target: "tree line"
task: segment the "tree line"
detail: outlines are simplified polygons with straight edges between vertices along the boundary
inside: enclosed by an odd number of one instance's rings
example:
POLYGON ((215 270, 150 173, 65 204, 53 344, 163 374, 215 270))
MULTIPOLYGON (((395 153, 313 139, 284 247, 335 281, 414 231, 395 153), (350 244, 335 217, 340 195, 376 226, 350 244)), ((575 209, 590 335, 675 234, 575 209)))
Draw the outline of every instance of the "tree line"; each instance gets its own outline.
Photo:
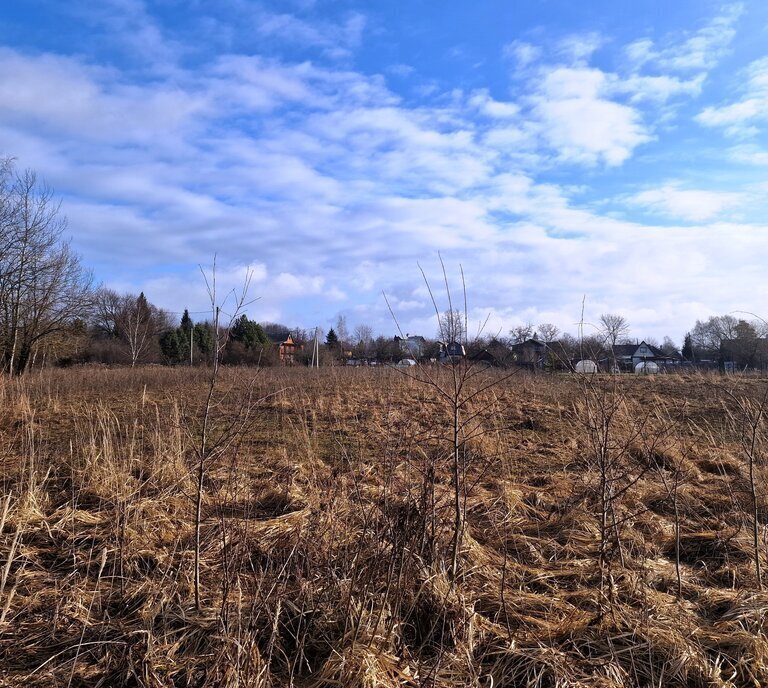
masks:
MULTIPOLYGON (((0 160, 0 371, 17 375, 36 365, 96 362, 135 365, 141 363, 208 364, 219 340, 222 364, 278 364, 277 344, 290 334, 299 345, 293 362, 306 363, 315 355, 314 338, 321 338, 322 346, 316 348, 322 363, 335 363, 351 358, 389 363, 414 354, 414 349, 402 344, 406 337, 376 336, 370 326, 362 323, 350 330, 342 314, 328 333, 271 323, 257 323, 243 314, 223 332, 209 320, 194 322, 187 311, 177 321, 172 314, 152 304, 144 294, 122 294, 94 283, 92 272, 84 267, 65 235, 67 224, 52 190, 31 170, 19 171, 11 159, 0 160)), ((603 356, 615 345, 632 341, 629 324, 621 314, 601 314, 599 322, 576 336, 562 332, 552 323, 521 324, 508 331, 508 336, 479 334, 469 341, 466 316, 451 310, 440 318, 439 331, 435 337, 420 337, 416 351, 421 359, 437 358, 445 338, 466 342, 469 354, 490 350, 502 361, 514 359, 514 347, 530 339, 538 339, 566 359, 603 356)), ((768 366, 768 325, 757 316, 747 319, 728 314, 696 322, 679 348, 668 336, 660 343, 648 337, 645 341, 667 354, 692 362, 722 366, 728 361, 740 369, 768 366)))

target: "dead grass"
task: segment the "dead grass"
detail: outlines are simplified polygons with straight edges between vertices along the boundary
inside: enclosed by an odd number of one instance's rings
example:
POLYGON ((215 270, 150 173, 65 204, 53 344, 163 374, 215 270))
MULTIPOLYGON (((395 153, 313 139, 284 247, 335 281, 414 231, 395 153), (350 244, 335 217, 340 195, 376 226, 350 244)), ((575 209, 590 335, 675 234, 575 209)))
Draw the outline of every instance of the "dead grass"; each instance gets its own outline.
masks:
MULTIPOLYGON (((755 579, 739 440, 724 421, 717 381, 701 377, 621 377, 616 384, 630 415, 660 408, 675 427, 665 443, 647 441, 663 430, 655 419, 627 444, 626 464, 643 475, 616 507, 617 539, 610 564, 605 614, 596 557, 599 541, 592 448, 577 411, 583 388, 572 377, 518 376, 476 399, 478 433, 464 443, 466 529, 455 583, 449 575, 452 485, 445 448, 446 412, 439 399, 423 385, 388 370, 263 371, 253 380, 256 398, 265 397, 239 441, 208 470, 202 526, 203 610, 195 612, 193 589, 194 482, 190 432, 205 386, 205 371, 161 368, 125 369, 88 368, 46 372, 0 384, 0 686, 295 686, 299 688, 402 686, 511 686, 569 687, 688 686, 768 686, 768 598, 755 579), (676 595, 674 506, 662 480, 678 465, 686 477, 678 492, 682 597, 676 595)), ((219 422, 233 418, 253 370, 223 369, 219 422)), ((732 382, 730 390, 749 395, 766 383, 753 379, 732 382)), ((768 513, 763 502, 761 533, 768 513)))

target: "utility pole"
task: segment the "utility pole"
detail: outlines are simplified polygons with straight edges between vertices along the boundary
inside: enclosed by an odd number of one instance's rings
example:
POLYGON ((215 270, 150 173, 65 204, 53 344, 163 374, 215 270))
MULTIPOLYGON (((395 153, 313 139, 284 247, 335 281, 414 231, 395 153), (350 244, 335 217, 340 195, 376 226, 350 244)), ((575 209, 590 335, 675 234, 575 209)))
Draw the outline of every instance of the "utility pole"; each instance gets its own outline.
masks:
POLYGON ((318 333, 318 329, 316 326, 314 335, 312 356, 311 363, 310 367, 314 367, 319 368, 319 350, 318 333))

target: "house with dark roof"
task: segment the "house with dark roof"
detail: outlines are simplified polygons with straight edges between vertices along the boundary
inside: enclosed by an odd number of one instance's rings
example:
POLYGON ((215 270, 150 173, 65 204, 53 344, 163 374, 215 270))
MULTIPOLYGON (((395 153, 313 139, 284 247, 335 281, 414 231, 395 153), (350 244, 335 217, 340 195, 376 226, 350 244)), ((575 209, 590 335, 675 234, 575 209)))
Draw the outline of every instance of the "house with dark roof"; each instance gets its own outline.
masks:
POLYGON ((532 338, 522 342, 515 344, 510 347, 515 363, 527 367, 542 367, 547 353, 547 344, 537 339, 532 338))
POLYGON ((458 361, 466 356, 466 348, 461 343, 454 341, 446 343, 440 342, 440 347, 439 360, 444 361, 458 361))
POLYGON ((680 358, 676 356, 671 356, 654 346, 643 341, 638 344, 628 344, 612 345, 610 353, 610 359, 606 361, 607 367, 615 366, 620 371, 633 372, 638 364, 653 362, 662 367, 674 364, 679 362, 680 358))
POLYGON ((412 359, 419 360, 424 357, 427 344, 426 340, 423 336, 417 335, 406 335, 405 339, 395 335, 394 340, 402 355, 412 359))

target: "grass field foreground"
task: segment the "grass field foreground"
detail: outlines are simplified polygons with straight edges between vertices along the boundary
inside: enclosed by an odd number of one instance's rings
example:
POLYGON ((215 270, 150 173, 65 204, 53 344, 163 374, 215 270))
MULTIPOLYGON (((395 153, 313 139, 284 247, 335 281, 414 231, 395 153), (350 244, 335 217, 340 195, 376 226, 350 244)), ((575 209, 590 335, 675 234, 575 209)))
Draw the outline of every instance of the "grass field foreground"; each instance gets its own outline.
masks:
POLYGON ((711 376, 549 376, 482 371, 465 382, 457 456, 454 451, 448 369, 404 373, 381 369, 222 369, 209 412, 209 447, 202 484, 200 604, 195 606, 194 553, 197 454, 206 404, 207 370, 151 367, 130 370, 94 367, 46 371, 0 382, 0 680, 6 686, 219 686, 374 687, 378 686, 711 687, 768 685, 768 594, 763 589, 767 534, 765 379, 711 376), (452 567, 452 543, 459 541, 456 569, 452 567))

